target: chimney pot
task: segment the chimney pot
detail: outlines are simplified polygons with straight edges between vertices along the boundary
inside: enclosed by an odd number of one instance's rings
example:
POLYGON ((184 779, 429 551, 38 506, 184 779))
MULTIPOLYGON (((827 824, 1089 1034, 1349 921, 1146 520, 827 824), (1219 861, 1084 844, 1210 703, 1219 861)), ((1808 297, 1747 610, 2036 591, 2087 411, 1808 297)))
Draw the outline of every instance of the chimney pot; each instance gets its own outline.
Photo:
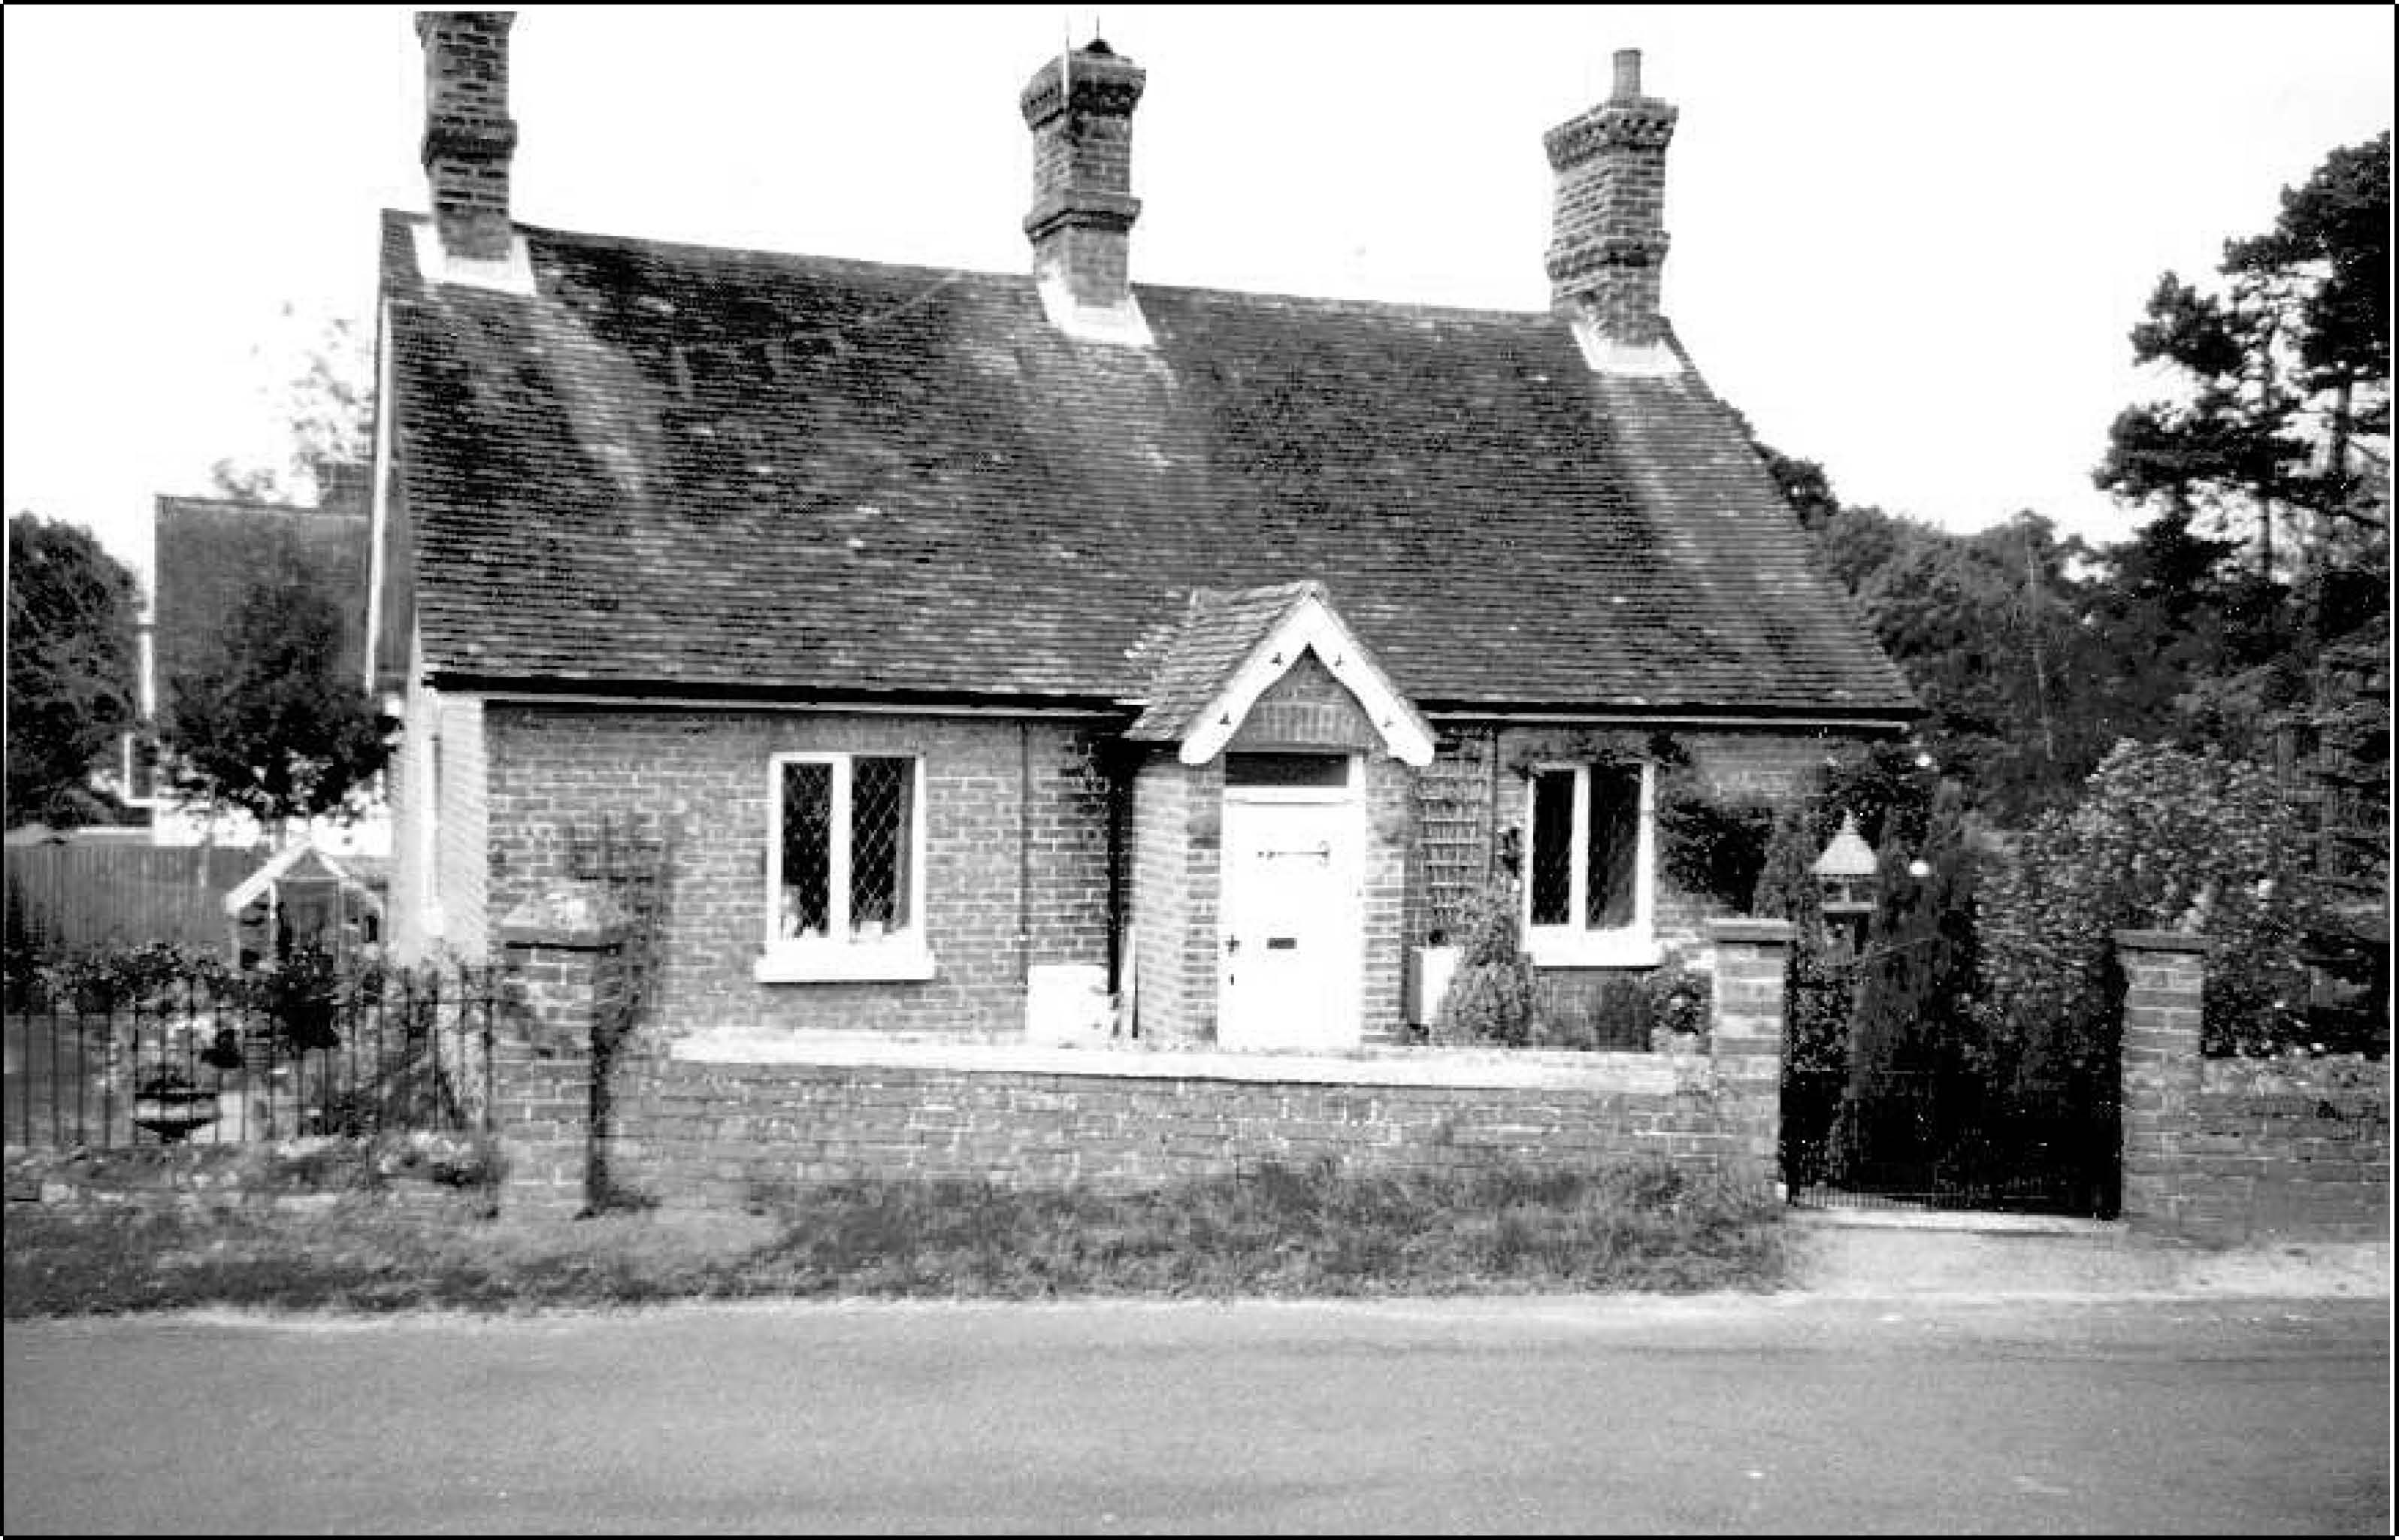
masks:
POLYGON ((1132 304, 1129 276, 1130 232, 1141 207, 1131 187, 1132 115, 1145 85, 1145 71, 1096 38, 1089 46, 1052 59, 1036 72, 1020 95, 1020 108, 1034 139, 1034 200, 1023 226, 1033 246, 1035 276, 1045 288, 1057 286, 1078 309, 1121 313, 1132 304))
POLYGON ((1552 238, 1546 259, 1554 309, 1619 348, 1647 349, 1661 342, 1666 327, 1660 310, 1660 269, 1669 243, 1662 219, 1666 151, 1676 123, 1676 108, 1640 94, 1640 50, 1627 48, 1614 54, 1615 82, 1610 99, 1548 131, 1543 142, 1556 178, 1552 238))

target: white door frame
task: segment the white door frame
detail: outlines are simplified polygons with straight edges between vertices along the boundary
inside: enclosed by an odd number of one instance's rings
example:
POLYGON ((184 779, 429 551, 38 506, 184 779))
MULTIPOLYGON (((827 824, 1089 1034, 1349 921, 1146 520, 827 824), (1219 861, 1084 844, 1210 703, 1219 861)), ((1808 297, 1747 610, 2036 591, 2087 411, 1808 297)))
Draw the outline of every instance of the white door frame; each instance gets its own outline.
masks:
POLYGON ((1223 791, 1217 937, 1218 1043, 1228 1047, 1353 1047, 1362 1038, 1365 952, 1362 894, 1366 827, 1361 756, 1350 752, 1345 758, 1348 777, 1341 787, 1227 786, 1223 791), (1340 910, 1323 922, 1336 963, 1332 966, 1334 1020, 1321 1031, 1295 1034, 1273 1014, 1245 1018, 1236 1013, 1231 949, 1242 916, 1236 912, 1242 896, 1234 882, 1233 834, 1242 807, 1312 806, 1323 809, 1334 845, 1340 910))

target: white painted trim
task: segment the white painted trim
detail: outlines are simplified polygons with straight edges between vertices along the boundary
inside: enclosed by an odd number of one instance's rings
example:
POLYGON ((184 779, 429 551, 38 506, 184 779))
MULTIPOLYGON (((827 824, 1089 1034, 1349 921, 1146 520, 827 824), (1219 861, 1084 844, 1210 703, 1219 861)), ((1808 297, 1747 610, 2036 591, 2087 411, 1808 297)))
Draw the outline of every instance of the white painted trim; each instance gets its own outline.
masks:
POLYGON ((1254 648, 1200 715, 1200 725, 1185 739, 1178 755, 1184 764, 1206 764, 1229 743, 1264 693, 1295 665, 1304 652, 1311 650, 1366 711, 1392 756, 1418 769, 1431 763, 1435 747, 1430 727, 1375 663, 1358 640, 1320 595, 1310 592, 1295 601, 1265 640, 1254 648))
POLYGON ((1593 929, 1582 923, 1587 912, 1590 823, 1591 764, 1566 761, 1537 763, 1525 785, 1523 849, 1526 871, 1520 905, 1520 918, 1527 953, 1540 966, 1653 966, 1662 959, 1655 933, 1656 766, 1647 761, 1642 763, 1637 816, 1633 920, 1622 926, 1593 929), (1569 855, 1568 924, 1538 926, 1533 922, 1530 868, 1534 857, 1537 777, 1541 771, 1572 772, 1575 777, 1569 855))
POLYGON ((440 237, 438 221, 429 215, 414 216, 411 229, 418 270, 427 283, 443 283, 529 297, 536 296, 537 288, 525 236, 512 231, 508 255, 493 260, 468 258, 446 250, 440 237))
POLYGON ((850 979, 923 979, 932 977, 933 961, 925 938, 929 897, 925 884, 929 831, 927 820, 928 766, 923 753, 854 750, 781 751, 769 755, 764 936, 753 975, 762 982, 850 979), (851 793, 854 762, 860 758, 905 759, 911 763, 910 923, 905 928, 868 942, 851 937, 849 913, 851 793), (801 763, 831 766, 827 912, 828 935, 815 939, 779 936, 784 768, 801 763))
MULTIPOLYGON (((402 750, 414 759, 410 792, 417 809, 418 917, 422 939, 428 942, 442 939, 445 927, 440 878, 440 802, 436 781, 440 756, 441 693, 428 684, 413 682, 411 687, 417 695, 413 739, 404 731, 402 750)), ((412 620, 410 639, 411 681, 421 682, 422 628, 412 620)))
POLYGON ((1537 968, 1644 968, 1659 966, 1663 961, 1663 946, 1652 937, 1633 935, 1626 932, 1588 932, 1572 936, 1562 934, 1564 927, 1544 927, 1541 932, 1527 931, 1527 954, 1537 968))
POLYGON ((1683 360, 1663 342, 1642 344, 1628 344, 1609 337, 1591 319, 1578 317, 1570 328, 1587 366, 1593 373, 1620 377, 1660 379, 1679 378, 1687 372, 1683 360))
POLYGON ((1148 348, 1154 346, 1154 337, 1134 296, 1129 288, 1121 306, 1091 307, 1078 304, 1066 280, 1053 273, 1037 277, 1037 290, 1048 322, 1056 330, 1073 338, 1115 345, 1148 348))
POLYGON ((371 694, 375 689, 379 635, 383 622, 383 583, 387 579, 386 544, 389 518, 387 486, 390 480, 391 420, 397 410, 393 393, 393 371, 389 303, 386 299, 378 303, 376 354, 377 371, 375 429, 370 465, 370 520, 366 627, 362 658, 363 688, 371 694))
POLYGON ((779 941, 769 945, 753 962, 752 978, 758 983, 858 981, 923 981, 937 976, 937 959, 912 935, 877 944, 844 943, 833 941, 779 941))
POLYGON ((1713 1078, 1713 1063, 1705 1054, 1379 1047, 1335 1054, 1107 1047, 1045 1047, 1011 1041, 939 1040, 869 1033, 726 1028, 671 1041, 670 1058, 690 1063, 943 1070, 968 1073, 1032 1074, 1132 1079, 1179 1079, 1263 1084, 1309 1084, 1476 1088, 1548 1088, 1663 1094, 1703 1087, 1713 1078))
POLYGON ((630 709, 657 709, 832 714, 890 715, 1089 721, 1115 721, 1126 715, 1122 710, 1074 708, 1048 708, 969 705, 928 705, 863 701, 731 699, 662 695, 613 695, 595 693, 519 691, 504 690, 477 691, 487 701, 511 705, 550 704, 614 707, 630 709))

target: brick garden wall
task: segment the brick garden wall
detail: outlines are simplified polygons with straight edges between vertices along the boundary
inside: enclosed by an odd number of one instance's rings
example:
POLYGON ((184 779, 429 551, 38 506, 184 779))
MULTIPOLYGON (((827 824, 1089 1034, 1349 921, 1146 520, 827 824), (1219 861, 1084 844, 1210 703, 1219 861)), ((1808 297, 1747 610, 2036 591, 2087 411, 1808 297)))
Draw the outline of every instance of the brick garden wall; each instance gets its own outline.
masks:
POLYGON ((1644 1055, 1592 1055, 1575 1083, 1536 1087, 1336 1084, 877 1066, 667 1063, 620 1112, 620 1132, 606 1155, 615 1182, 669 1205, 736 1206, 795 1185, 863 1178, 964 1178, 1030 1187, 1081 1183, 1117 1191, 1324 1159, 1379 1171, 1461 1169, 1499 1157, 1564 1169, 1650 1156, 1718 1170, 1733 1166, 1743 1142, 1705 1059, 1651 1064, 1644 1055))
POLYGON ((2352 1057, 2266 1060, 2207 1059, 2201 1052, 2201 998, 2204 979, 2204 938, 2158 932, 2124 932, 2116 938, 2127 982, 2122 1060, 2123 1217, 2137 1227, 2223 1243, 2274 1238, 2373 1238, 2389 1233, 2391 1065, 2352 1057))
POLYGON ((700 1207, 747 1203, 798 1183, 847 1180, 953 1177, 1123 1189, 1330 1157, 1353 1169, 1417 1170, 1507 1157, 1563 1169, 1650 1156, 1706 1169, 1759 1191, 1777 1178, 1782 969, 1788 927, 1780 922, 1727 922, 1714 928, 1721 980, 1708 1054, 1459 1054, 1420 1047, 1323 1059, 1176 1051, 902 1042, 864 1032, 756 1040, 743 1058, 720 1038, 706 1043, 637 1042, 594 1098, 595 1060, 576 1026, 613 1011, 611 952, 622 936, 601 906, 571 895, 521 907, 503 928, 510 967, 522 990, 524 1035, 501 1046, 495 1114, 506 1170, 502 1205, 510 1211, 560 1212, 604 1193, 700 1207))
POLYGON ((461 1185, 430 1179, 402 1165, 397 1154, 359 1140, 317 1138, 221 1145, 157 1145, 115 1150, 11 1148, 5 1162, 7 1200, 72 1212, 196 1210, 321 1213, 344 1204, 448 1223, 490 1214, 495 1203, 491 1189, 480 1182, 461 1185))
POLYGON ((2210 1060, 2204 1062, 2185 1150, 2196 1168, 2184 1186, 2185 1219, 2205 1221, 2217 1212, 2239 1219, 2241 1239, 2288 1235, 2368 1238, 2386 1235, 2390 1220, 2390 1065, 2346 1056, 2321 1060, 2210 1060))

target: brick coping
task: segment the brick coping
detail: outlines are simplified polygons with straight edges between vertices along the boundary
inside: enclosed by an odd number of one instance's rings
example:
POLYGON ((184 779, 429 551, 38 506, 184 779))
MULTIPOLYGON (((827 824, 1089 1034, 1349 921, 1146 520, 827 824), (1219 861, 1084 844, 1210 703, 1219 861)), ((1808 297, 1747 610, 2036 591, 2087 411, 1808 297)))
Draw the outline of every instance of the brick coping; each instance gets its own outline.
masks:
POLYGON ((1366 1047, 1349 1054, 1284 1054, 1105 1046, 1053 1047, 1017 1043, 914 1039, 858 1033, 727 1031, 680 1038, 669 1047, 671 1060, 698 1064, 900 1069, 1109 1078, 1442 1088, 1546 1088, 1665 1094, 1701 1087, 1714 1067, 1706 1055, 1615 1051, 1503 1050, 1420 1047, 1366 1047))

